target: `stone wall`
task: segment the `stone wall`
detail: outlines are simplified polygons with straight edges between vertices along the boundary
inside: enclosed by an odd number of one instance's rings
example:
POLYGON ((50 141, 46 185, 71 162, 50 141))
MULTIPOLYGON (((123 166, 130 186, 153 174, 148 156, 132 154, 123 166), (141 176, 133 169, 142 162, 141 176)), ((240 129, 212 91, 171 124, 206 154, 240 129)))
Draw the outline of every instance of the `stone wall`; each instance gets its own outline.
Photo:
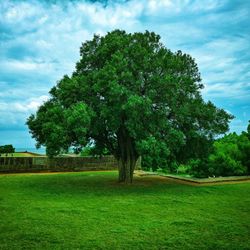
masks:
MULTIPOLYGON (((51 171, 78 171, 101 170, 117 170, 117 163, 116 159, 112 156, 104 156, 99 158, 97 157, 55 157, 51 159, 44 157, 0 157, 0 172, 30 172, 51 171)), ((141 160, 139 159, 136 166, 136 169, 140 169, 141 165, 141 160)))

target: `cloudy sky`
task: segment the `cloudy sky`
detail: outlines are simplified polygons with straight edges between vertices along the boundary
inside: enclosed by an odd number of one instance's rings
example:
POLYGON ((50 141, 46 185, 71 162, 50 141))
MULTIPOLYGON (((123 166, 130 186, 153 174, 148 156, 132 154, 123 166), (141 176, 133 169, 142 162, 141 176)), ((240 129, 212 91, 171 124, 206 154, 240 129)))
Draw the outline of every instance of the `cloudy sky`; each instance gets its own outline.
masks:
POLYGON ((230 126, 231 130, 239 133, 247 128, 247 122, 250 118, 250 0, 175 0, 85 1, 34 0, 24 1, 0 1, 0 144, 12 144, 16 147, 34 147, 35 143, 31 137, 25 124, 27 117, 36 111, 37 107, 47 99, 50 88, 65 74, 70 74, 74 69, 75 63, 79 58, 79 48, 82 42, 92 38, 94 33, 103 35, 107 32, 117 28, 132 32, 149 30, 159 34, 164 44, 173 51, 181 50, 192 55, 197 61, 205 87, 202 93, 205 100, 210 100, 220 107, 225 109, 236 117, 230 126))

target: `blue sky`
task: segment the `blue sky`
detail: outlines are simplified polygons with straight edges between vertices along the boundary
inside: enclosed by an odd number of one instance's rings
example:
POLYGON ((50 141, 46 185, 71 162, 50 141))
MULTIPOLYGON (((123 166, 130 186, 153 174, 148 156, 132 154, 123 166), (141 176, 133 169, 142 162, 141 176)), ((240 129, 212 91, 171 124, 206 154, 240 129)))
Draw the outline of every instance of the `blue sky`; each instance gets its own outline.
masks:
POLYGON ((31 137, 25 124, 27 117, 36 111, 38 106, 48 99, 48 92, 64 74, 70 74, 74 69, 75 63, 79 58, 79 49, 82 42, 92 38, 94 33, 103 35, 108 31, 118 28, 130 32, 150 30, 158 33, 161 37, 164 44, 173 51, 181 50, 192 55, 198 64, 205 87, 202 92, 204 99, 213 101, 217 106, 225 109, 236 117, 232 122, 230 126, 231 131, 241 132, 245 130, 250 117, 250 1, 246 0, 147 0, 115 1, 39 1, 35 0, 25 1, 10 1, 6 0, 0 2, 0 144, 12 144, 16 147, 34 147, 35 142, 31 137))

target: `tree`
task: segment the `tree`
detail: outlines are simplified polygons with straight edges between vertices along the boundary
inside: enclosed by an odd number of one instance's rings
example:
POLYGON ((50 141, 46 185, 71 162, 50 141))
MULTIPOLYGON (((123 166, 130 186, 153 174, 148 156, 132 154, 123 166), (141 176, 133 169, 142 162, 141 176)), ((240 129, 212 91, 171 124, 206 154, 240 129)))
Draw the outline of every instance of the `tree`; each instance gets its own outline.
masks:
POLYGON ((239 136, 235 132, 225 135, 225 136, 214 141, 211 152, 207 158, 201 159, 193 159, 189 161, 189 173, 197 177, 218 176, 226 176, 241 175, 245 175, 250 173, 250 157, 249 159, 250 151, 250 140, 248 132, 243 131, 239 136))
POLYGON ((80 59, 76 64, 76 69, 70 77, 66 75, 50 90, 51 98, 40 107, 35 115, 32 115, 26 120, 33 137, 37 140, 37 146, 45 145, 49 156, 57 155, 63 149, 73 146, 80 149, 91 141, 101 154, 103 149, 107 149, 118 159, 119 181, 128 183, 132 182, 135 165, 138 158, 144 149, 144 145, 148 145, 152 141, 156 141, 163 151, 174 157, 182 145, 186 144, 193 135, 209 138, 228 130, 228 122, 232 117, 223 110, 217 108, 211 103, 204 103, 199 90, 203 87, 197 65, 192 57, 179 51, 174 54, 160 42, 160 36, 152 32, 128 34, 124 31, 116 30, 102 37, 94 34, 93 39, 82 44, 80 51, 80 59))
POLYGON ((247 122, 249 123, 247 128, 247 132, 246 132, 249 139, 250 141, 250 120, 247 122))
POLYGON ((15 151, 15 147, 14 149, 13 145, 9 144, 11 145, 6 145, 0 146, 0 153, 6 153, 6 154, 10 153, 14 153, 15 151))
POLYGON ((250 164, 249 158, 250 150, 250 141, 248 137, 246 132, 242 132, 239 136, 235 133, 229 134, 218 140, 214 143, 214 147, 213 152, 209 157, 208 163, 210 170, 214 172, 215 175, 221 175, 225 176, 236 175, 242 175, 249 174, 250 164))
POLYGON ((213 153, 209 155, 208 162, 208 168, 211 173, 216 176, 224 176, 243 175, 247 173, 247 169, 243 162, 243 156, 244 152, 243 150, 245 145, 249 144, 248 138, 243 135, 237 135, 236 133, 232 133, 214 142, 214 146, 213 153))

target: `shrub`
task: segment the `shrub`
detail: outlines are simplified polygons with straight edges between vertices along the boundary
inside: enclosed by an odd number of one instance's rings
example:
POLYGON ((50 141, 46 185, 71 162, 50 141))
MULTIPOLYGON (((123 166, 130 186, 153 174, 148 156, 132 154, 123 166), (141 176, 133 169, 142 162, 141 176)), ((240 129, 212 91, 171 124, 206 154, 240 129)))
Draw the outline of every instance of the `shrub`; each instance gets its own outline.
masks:
POLYGON ((247 167, 242 165, 243 156, 242 151, 238 145, 238 141, 239 142, 241 138, 236 134, 231 134, 227 136, 226 136, 222 139, 215 142, 214 145, 214 152, 210 155, 208 160, 209 172, 212 172, 214 175, 219 176, 242 175, 247 174, 247 167))
POLYGON ((190 159, 188 163, 188 173, 193 176, 196 177, 202 178, 203 177, 208 177, 209 175, 208 165, 206 161, 205 160, 197 159, 190 159))
POLYGON ((80 154, 82 156, 91 156, 91 147, 89 146, 87 146, 83 148, 80 154))
POLYGON ((177 174, 188 174, 189 173, 189 169, 190 167, 188 165, 180 164, 177 169, 177 174))
POLYGON ((234 133, 227 135, 220 139, 214 142, 213 146, 213 150, 207 159, 193 159, 189 161, 190 170, 189 173, 197 177, 218 176, 246 175, 250 173, 250 142, 249 138, 248 133, 244 132, 240 136, 234 133))
POLYGON ((247 173, 247 168, 241 164, 241 161, 233 159, 230 154, 224 154, 220 152, 218 152, 215 154, 210 155, 208 163, 208 170, 212 175, 219 176, 228 176, 239 175, 243 175, 247 173))

